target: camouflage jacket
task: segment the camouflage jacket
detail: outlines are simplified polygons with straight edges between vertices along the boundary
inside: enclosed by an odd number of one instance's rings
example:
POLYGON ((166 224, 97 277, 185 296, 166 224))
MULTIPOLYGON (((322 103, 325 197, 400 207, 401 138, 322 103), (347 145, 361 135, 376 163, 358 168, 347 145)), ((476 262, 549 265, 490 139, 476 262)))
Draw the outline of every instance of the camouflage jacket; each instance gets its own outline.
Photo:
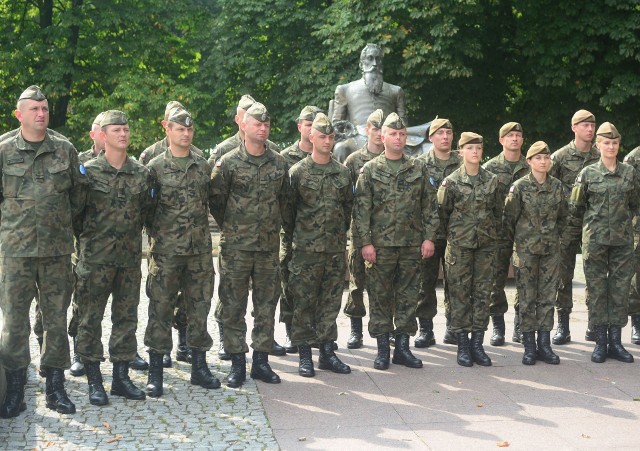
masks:
POLYGON ((568 206, 564 196, 562 183, 558 179, 548 176, 544 184, 538 183, 533 174, 529 173, 528 175, 518 180, 512 185, 506 198, 503 216, 503 230, 508 241, 514 242, 514 251, 540 255, 547 255, 557 251, 560 244, 560 237, 565 228, 568 215, 568 206))
POLYGON ((279 247, 279 231, 282 226, 287 234, 291 234, 292 226, 291 200, 289 194, 289 181, 287 163, 282 156, 267 148, 263 158, 259 164, 249 155, 243 145, 228 153, 216 163, 211 175, 212 182, 211 211, 221 230, 220 246, 232 249, 256 251, 276 251, 279 247))
POLYGON ((348 156, 343 164, 349 169, 352 181, 352 185, 355 187, 360 171, 365 164, 380 155, 372 153, 367 149, 366 143, 364 146, 348 156))
MULTIPOLYGON (((21 128, 20 127, 15 129, 14 129, 1 135, 0 136, 0 142, 4 141, 4 140, 9 138, 14 137, 20 132, 21 128)), ((47 127, 47 132, 50 136, 54 136, 64 140, 69 140, 66 136, 52 129, 48 128, 47 127)))
MULTIPOLYGON (((624 158, 624 163, 628 164, 636 169, 636 171, 640 171, 640 147, 636 147, 629 152, 624 158)), ((636 211, 634 215, 633 223, 634 227, 634 233, 636 237, 640 237, 640 212, 636 211)), ((640 241, 640 238, 637 239, 640 241)))
POLYGON ((420 246, 424 240, 435 240, 439 224, 434 189, 429 182, 424 165, 403 155, 401 168, 397 173, 389 165, 386 157, 383 153, 364 165, 356 185, 356 196, 353 214, 353 242, 359 248, 371 244, 377 247, 420 246))
POLYGON ((212 244, 208 221, 210 180, 211 167, 203 157, 192 152, 185 171, 173 160, 172 151, 168 150, 152 160, 148 165, 151 176, 151 192, 153 209, 147 224, 147 232, 149 236, 149 252, 168 255, 194 255, 212 252, 212 244))
MULTIPOLYGON (((140 154, 139 161, 142 164, 146 166, 153 158, 164 153, 168 150, 169 146, 168 142, 168 138, 165 138, 155 143, 148 147, 140 154)), ((191 144, 190 151, 200 156, 204 156, 203 155, 202 151, 191 144)))
POLYGON ((45 257, 66 255, 73 253, 73 219, 80 211, 82 199, 81 173, 79 169, 78 152, 70 142, 51 133, 46 133, 45 140, 36 152, 23 138, 21 133, 17 133, 0 143, 0 164, 2 171, 0 199, 0 255, 7 257, 45 257))
MULTIPOLYGON (((220 143, 215 146, 211 153, 209 160, 210 165, 213 167, 218 160, 224 155, 240 146, 243 142, 240 136, 239 131, 236 134, 226 139, 220 143)), ((269 149, 276 153, 280 153, 280 148, 276 144, 269 140, 267 140, 267 145, 269 149)))
POLYGON ((79 238, 80 258, 82 262, 114 265, 121 267, 131 267, 139 265, 142 249, 142 228, 151 209, 150 184, 150 173, 144 166, 128 157, 124 164, 119 170, 112 167, 101 152, 98 156, 85 164, 84 209, 80 217, 79 238))
MULTIPOLYGON (((639 178, 638 173, 633 167, 623 163, 618 163, 615 171, 610 172, 601 161, 583 169, 578 176, 572 191, 570 202, 570 210, 573 223, 582 224, 582 237, 583 245, 591 243, 595 244, 617 246, 629 244, 633 244, 633 236, 632 219, 640 204, 639 178)), ((572 230, 575 239, 579 239, 579 231, 572 230)))
POLYGON ((83 164, 96 157, 98 157, 97 156, 94 151, 94 150, 93 146, 91 148, 78 154, 78 158, 79 162, 83 164))
POLYGON ((568 201, 569 200, 573 186, 577 176, 584 167, 596 163, 600 158, 600 152, 594 145, 590 150, 584 154, 575 147, 575 142, 573 141, 551 154, 552 165, 548 174, 560 180, 563 184, 565 195, 568 201))
POLYGON ((465 167, 461 166, 444 180, 439 188, 437 197, 441 215, 447 235, 447 242, 460 247, 473 249, 491 246, 496 243, 497 237, 498 225, 501 221, 502 209, 497 177, 485 169, 481 167, 475 185, 466 173, 465 167))
POLYGON ((284 157, 287 162, 289 168, 293 167, 297 163, 301 161, 307 157, 311 153, 307 153, 298 147, 299 141, 296 141, 294 144, 284 149, 280 154, 284 157))
POLYGON ((289 170, 291 189, 293 218, 294 224, 292 243, 292 248, 305 252, 343 253, 346 245, 346 233, 349 227, 353 203, 353 187, 351 183, 348 169, 333 159, 326 165, 320 165, 314 162, 311 157, 307 157, 289 170))

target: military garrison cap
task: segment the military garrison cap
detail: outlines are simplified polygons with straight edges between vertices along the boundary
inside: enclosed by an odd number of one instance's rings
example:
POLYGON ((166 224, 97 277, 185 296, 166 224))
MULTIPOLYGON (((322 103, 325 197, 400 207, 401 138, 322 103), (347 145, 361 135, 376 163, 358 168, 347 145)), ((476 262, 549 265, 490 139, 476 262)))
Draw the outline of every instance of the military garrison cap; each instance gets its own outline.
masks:
POLYGON ((572 118, 571 123, 573 125, 583 122, 596 122, 595 120, 595 116, 590 112, 586 110, 582 109, 580 110, 579 110, 574 114, 572 118))
POLYGON ((315 106, 311 106, 309 105, 304 107, 300 113, 299 117, 297 119, 298 121, 303 120, 313 121, 318 113, 320 113, 323 111, 321 109, 315 106))
POLYGON ((184 107, 180 102, 173 100, 168 102, 166 106, 164 115, 164 119, 167 120, 170 115, 171 111, 176 108, 180 108, 184 109, 184 107))
POLYGON ((463 132, 459 140, 458 144, 458 148, 462 148, 465 144, 482 144, 483 140, 482 136, 476 133, 472 132, 463 132))
POLYGON ((377 109, 369 115, 367 119, 367 122, 371 123, 374 127, 379 128, 381 128, 383 124, 384 114, 383 110, 381 109, 377 109))
POLYGON ((429 136, 433 135, 436 131, 442 128, 452 129, 452 125, 448 119, 442 118, 435 118, 431 123, 429 130, 429 136))
POLYGON ((170 113, 168 120, 170 122, 174 122, 186 127, 192 127, 194 124, 191 114, 187 110, 183 108, 174 108, 170 113))
POLYGON ((270 121, 270 117, 269 113, 264 105, 258 102, 254 102, 246 111, 246 114, 261 122, 266 122, 270 121))
POLYGON ((92 124, 93 125, 100 125, 103 118, 104 118, 105 112, 102 112, 97 115, 92 124))
POLYGON ((332 124, 326 115, 322 113, 318 113, 313 121, 312 128, 326 135, 330 135, 334 133, 334 129, 332 124))
POLYGON ((32 85, 23 91, 18 100, 24 100, 28 99, 32 100, 41 101, 46 100, 46 97, 42 91, 41 88, 36 85, 32 85))
POLYGON ((242 109, 242 110, 246 111, 256 102, 254 98, 250 95, 246 94, 241 97, 241 98, 238 104, 238 108, 242 109))
POLYGON ((516 131, 523 132, 523 130, 521 124, 516 122, 508 122, 501 127, 499 131, 499 138, 502 138, 512 131, 516 131))
POLYGON ((117 110, 109 110, 105 112, 100 124, 101 127, 104 127, 108 125, 123 125, 128 123, 127 117, 124 112, 117 110))
POLYGON ((536 141, 538 142, 533 143, 529 149, 528 150, 526 155, 526 159, 529 159, 536 155, 541 154, 550 154, 550 150, 547 144, 543 141, 536 141))
POLYGON ((607 138, 612 139, 620 138, 621 136, 616 127, 612 123, 608 122, 604 122, 604 123, 600 125, 595 135, 607 138))
POLYGON ((405 123, 404 122, 399 116, 397 113, 393 112, 388 115, 384 122, 383 126, 398 130, 405 129, 406 127, 405 123))

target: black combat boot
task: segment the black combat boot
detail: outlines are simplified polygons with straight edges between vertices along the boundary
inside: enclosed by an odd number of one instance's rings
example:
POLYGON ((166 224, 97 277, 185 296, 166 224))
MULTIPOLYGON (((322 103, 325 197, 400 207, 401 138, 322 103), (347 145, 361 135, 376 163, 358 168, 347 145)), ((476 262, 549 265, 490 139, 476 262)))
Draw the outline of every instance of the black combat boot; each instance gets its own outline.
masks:
POLYGON ((462 366, 469 367, 473 366, 473 360, 471 356, 470 345, 469 337, 468 332, 460 332, 456 334, 456 339, 458 347, 457 356, 457 363, 462 366))
POLYGON ((426 348, 436 344, 435 337, 433 331, 433 319, 427 319, 419 318, 419 326, 420 324, 419 334, 416 338, 414 342, 416 348, 426 348))
POLYGON ((402 365, 411 368, 422 368, 423 364, 421 360, 415 357, 410 350, 409 339, 409 335, 405 333, 400 333, 396 335, 396 344, 393 355, 392 363, 402 365))
POLYGON ((550 331, 538 331, 537 343, 538 347, 537 356, 538 359, 543 361, 548 364, 559 364, 560 360, 559 356, 554 353, 551 347, 550 331))
MULTIPOLYGON (((45 366, 41 364, 38 370, 38 372, 39 376, 45 378, 46 376, 46 368, 45 366)), ((39 346, 40 357, 42 357, 42 355, 43 337, 37 337, 37 341, 39 346)))
POLYGON ((219 343, 218 356, 220 360, 230 360, 231 358, 229 354, 227 354, 224 348, 224 330, 222 322, 217 322, 218 327, 219 331, 219 343))
POLYGON ((607 355, 607 343, 608 339, 607 334, 607 326, 603 325, 601 326, 594 326, 593 331, 595 336, 595 340, 596 344, 593 353, 592 351, 591 361, 597 363, 602 363, 606 361, 607 355))
POLYGON ((146 399, 145 393, 134 385, 129 376, 129 362, 118 361, 120 362, 113 362, 113 376, 110 395, 121 396, 131 400, 142 400, 146 399))
POLYGON ((69 399, 64 386, 64 370, 60 368, 55 368, 47 367, 46 386, 46 407, 59 413, 66 414, 74 414, 76 411, 76 407, 69 399))
POLYGON ((4 401, 0 407, 0 418, 10 418, 17 417, 21 412, 26 410, 26 404, 24 401, 24 382, 23 369, 13 370, 4 369, 5 373, 7 386, 4 401))
POLYGON ((447 325, 445 332, 444 338, 443 339, 443 343, 448 344, 457 345, 458 343, 456 334, 453 333, 449 325, 447 325))
POLYGON ((307 377, 315 377, 315 372, 312 357, 312 353, 311 346, 308 344, 298 345, 299 359, 299 365, 298 372, 300 376, 307 377))
POLYGON ((225 380, 226 383, 229 388, 238 388, 245 382, 246 378, 246 359, 244 353, 236 353, 228 355, 232 363, 231 369, 225 380))
POLYGON ((625 349, 621 343, 621 326, 612 326, 609 328, 608 343, 608 350, 607 355, 619 361, 627 363, 632 363, 634 360, 633 356, 625 349))
POLYGON ((588 327, 585 333, 585 341, 595 342, 597 340, 596 333, 594 330, 592 330, 588 327))
POLYGON ((563 345, 571 342, 571 335, 569 325, 569 321, 570 313, 566 311, 558 311, 558 325, 556 331, 556 333, 553 338, 553 345, 563 345))
POLYGON ((362 318, 350 317, 351 327, 351 332, 347 344, 347 349, 358 349, 362 347, 363 343, 363 323, 362 318))
POLYGON ((98 406, 103 406, 109 403, 108 397, 104 388, 102 375, 100 369, 100 362, 86 362, 85 367, 89 391, 89 396, 90 404, 98 406))
POLYGON ((251 378, 260 380, 267 383, 276 384, 281 382, 280 378, 271 368, 268 362, 268 357, 269 353, 257 351, 254 350, 252 358, 252 366, 250 374, 251 378))
POLYGON ((536 362, 536 340, 534 330, 529 332, 523 332, 523 338, 524 354, 521 362, 525 365, 534 365, 536 362))
POLYGON ((73 337, 73 348, 72 363, 70 369, 70 374, 75 377, 85 376, 85 370, 84 365, 80 359, 79 355, 77 353, 77 342, 76 337, 73 337))
POLYGON ((164 354, 150 351, 149 354, 149 361, 148 382, 146 388, 146 393, 149 397, 158 398, 163 395, 163 358, 164 354))
POLYGON ((505 324, 504 315, 499 315, 497 314, 492 316, 493 328, 493 334, 490 339, 490 344, 493 346, 503 346, 505 343, 505 324))
POLYGON ((140 353, 136 353, 136 356, 133 361, 129 362, 129 368, 136 370, 141 371, 147 370, 149 368, 149 364, 138 354, 140 353))
POLYGON ((390 363, 390 350, 389 335, 385 333, 385 334, 376 337, 378 353, 374 361, 374 368, 381 370, 388 370, 390 363))
POLYGON ((520 327, 520 325, 519 308, 515 308, 514 315, 514 329, 512 337, 512 341, 517 343, 521 343, 522 341, 522 333, 520 327))
POLYGON ((274 340, 272 345, 272 349, 270 350, 269 354, 275 356, 285 356, 287 352, 285 348, 279 344, 274 340))
POLYGON ((286 353, 297 353, 298 351, 298 347, 293 345, 291 342, 291 323, 285 323, 285 329, 286 333, 285 340, 283 347, 285 348, 286 353))
POLYGON ((178 330, 178 344, 176 354, 176 360, 188 363, 191 363, 192 358, 190 349, 187 345, 187 332, 186 327, 180 327, 178 330))
POLYGON ((640 314, 636 315, 632 315, 631 318, 632 328, 631 343, 636 345, 640 345, 640 314))
POLYGON ((206 351, 200 350, 192 350, 192 363, 190 383, 193 385, 198 385, 207 389, 215 389, 220 388, 221 385, 219 380, 211 374, 210 370, 206 361, 206 351))
POLYGON ((479 365, 484 366, 491 366, 492 364, 491 359, 487 355, 484 350, 483 345, 484 335, 484 331, 472 331, 471 336, 471 354, 473 361, 479 365))
POLYGON ((333 348, 333 341, 321 343, 319 353, 319 368, 325 370, 329 370, 335 373, 343 374, 347 374, 351 373, 351 368, 345 364, 337 357, 333 348))

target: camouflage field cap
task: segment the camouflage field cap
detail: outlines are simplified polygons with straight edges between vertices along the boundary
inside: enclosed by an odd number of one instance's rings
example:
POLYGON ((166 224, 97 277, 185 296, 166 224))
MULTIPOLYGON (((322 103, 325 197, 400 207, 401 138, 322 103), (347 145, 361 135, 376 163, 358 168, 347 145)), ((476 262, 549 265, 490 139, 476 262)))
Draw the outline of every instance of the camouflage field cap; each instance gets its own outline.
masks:
POLYGON ((579 110, 574 114, 572 118, 571 123, 573 125, 583 122, 591 122, 595 123, 595 116, 590 112, 586 110, 582 109, 580 110, 579 110))
POLYGON ((167 103, 164 114, 164 120, 167 120, 172 110, 176 108, 183 108, 184 110, 184 107, 180 102, 173 100, 167 103))
POLYGON ((24 100, 28 99, 32 100, 41 101, 46 100, 46 97, 42 91, 41 88, 36 85, 31 85, 23 91, 18 100, 24 100))
POLYGON ((104 127, 108 125, 121 125, 128 124, 127 118, 124 112, 117 110, 109 110, 105 112, 100 124, 101 127, 104 127))
POLYGON ((261 122, 270 122, 270 117, 269 113, 264 105, 258 102, 255 102, 250 106, 246 112, 246 114, 261 122))
POLYGON ((508 122, 501 127, 499 131, 499 138, 502 138, 512 131, 518 131, 522 133, 523 131, 521 124, 516 122, 508 122))
POLYGON ((543 141, 538 141, 534 143, 533 143, 529 149, 528 150, 526 155, 526 159, 529 159, 536 155, 541 154, 549 154, 551 153, 549 148, 547 144, 543 141))
POLYGON ((312 128, 326 135, 330 135, 334 133, 334 129, 332 123, 326 115, 322 113, 318 113, 313 121, 312 128))
POLYGON ((242 109, 242 110, 246 111, 256 102, 254 98, 250 95, 246 94, 241 97, 241 98, 238 104, 238 108, 242 109))
POLYGON ((393 112, 388 115, 383 124, 383 126, 394 129, 399 130, 407 128, 404 122, 399 116, 397 113, 393 112))
POLYGON ((442 128, 451 129, 452 129, 452 125, 450 121, 448 119, 442 118, 435 118, 431 123, 429 130, 429 136, 433 135, 436 131, 442 128))
POLYGON ((465 144, 483 144, 483 137, 477 133, 471 132, 463 132, 459 140, 458 144, 458 148, 462 148, 465 144))
POLYGON ((186 127, 192 127, 194 124, 191 114, 187 110, 183 108, 174 108, 171 112, 167 121, 176 123, 186 127))
POLYGON ((596 133, 597 136, 599 136, 611 139, 622 138, 616 127, 612 123, 608 122, 604 122, 604 123, 600 125, 596 133))
POLYGON ((321 109, 315 106, 314 106, 309 105, 304 107, 300 113, 299 117, 296 119, 299 121, 304 120, 313 121, 318 113, 320 113, 323 111, 321 109))
POLYGON ((105 112, 102 112, 97 115, 92 124, 93 125, 100 125, 103 118, 104 118, 105 112))
POLYGON ((377 128, 381 128, 383 124, 384 114, 383 110, 381 109, 377 109, 369 115, 367 119, 367 122, 372 124, 373 126, 377 128))

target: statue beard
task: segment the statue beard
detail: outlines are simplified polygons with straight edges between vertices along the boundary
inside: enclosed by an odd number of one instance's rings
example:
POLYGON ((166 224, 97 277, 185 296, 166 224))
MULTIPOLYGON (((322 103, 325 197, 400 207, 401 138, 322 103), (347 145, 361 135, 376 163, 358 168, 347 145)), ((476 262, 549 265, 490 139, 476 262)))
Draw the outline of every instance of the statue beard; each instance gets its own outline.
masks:
POLYGON ((365 84, 371 94, 375 95, 379 95, 382 91, 383 85, 383 76, 381 71, 375 70, 377 71, 364 72, 363 77, 365 84))

